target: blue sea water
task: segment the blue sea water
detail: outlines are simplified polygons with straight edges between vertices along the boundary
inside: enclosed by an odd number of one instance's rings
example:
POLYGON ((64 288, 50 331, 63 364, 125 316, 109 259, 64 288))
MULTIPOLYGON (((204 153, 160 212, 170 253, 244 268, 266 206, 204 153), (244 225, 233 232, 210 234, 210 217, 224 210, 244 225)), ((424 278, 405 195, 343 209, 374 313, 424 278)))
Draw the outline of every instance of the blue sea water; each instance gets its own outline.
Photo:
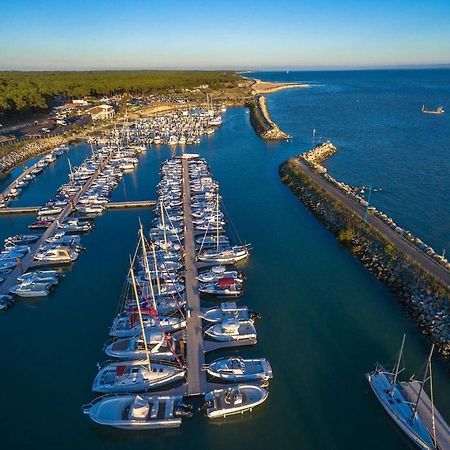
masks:
MULTIPOLYGON (((0 315, 0 340, 4 348, 0 373, 0 449, 93 449, 240 449, 285 449, 393 450, 413 448, 377 402, 363 375, 378 361, 389 363, 399 346, 403 333, 407 334, 405 360, 408 375, 419 374, 431 345, 408 317, 394 296, 351 256, 278 179, 278 165, 288 158, 312 147, 312 128, 322 137, 331 139, 341 150, 326 164, 335 177, 353 184, 370 184, 384 189, 373 195, 373 202, 437 248, 448 245, 449 220, 448 189, 448 115, 433 118, 420 115, 422 102, 430 106, 449 104, 449 72, 395 72, 257 73, 257 77, 270 80, 311 82, 311 89, 283 91, 267 96, 272 117, 294 137, 293 142, 267 143, 255 136, 245 108, 229 108, 221 128, 195 148, 209 163, 219 186, 228 215, 243 242, 251 242, 253 249, 247 265, 246 293, 240 302, 260 312, 263 318, 257 322, 258 345, 235 352, 245 356, 263 356, 269 358, 275 374, 267 404, 247 416, 219 424, 210 423, 198 414, 177 430, 162 432, 127 432, 97 426, 81 413, 80 406, 94 398, 90 390, 98 362, 107 359, 101 350, 115 313, 127 270, 129 253, 133 252, 139 218, 148 227, 153 213, 148 210, 112 211, 95 220, 95 230, 81 239, 87 249, 68 273, 54 294, 41 301, 20 301, 9 312, 0 315), (426 151, 421 142, 434 149, 426 151)), ((149 148, 135 172, 126 175, 113 194, 113 200, 154 199, 161 161, 171 154, 167 148, 149 148)), ((38 178, 19 202, 32 205, 52 196, 57 186, 67 180, 67 156, 75 165, 89 153, 89 146, 80 143, 38 178)), ((434 365, 436 402, 443 415, 450 421, 449 370, 437 358, 434 365)), ((24 231, 34 216, 0 216, 0 239, 24 231)), ((208 356, 208 361, 229 353, 219 352, 208 356)), ((0 189, 10 181, 2 180, 0 189)))

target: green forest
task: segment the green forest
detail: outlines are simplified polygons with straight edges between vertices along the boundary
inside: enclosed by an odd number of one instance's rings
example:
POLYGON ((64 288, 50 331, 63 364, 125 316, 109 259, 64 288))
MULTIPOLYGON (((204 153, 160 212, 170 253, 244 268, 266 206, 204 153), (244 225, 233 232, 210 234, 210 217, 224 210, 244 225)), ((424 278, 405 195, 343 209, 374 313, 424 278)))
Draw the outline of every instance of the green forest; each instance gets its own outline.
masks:
POLYGON ((196 71, 99 71, 79 72, 75 71, 59 72, 36 72, 6 71, 0 73, 0 118, 4 118, 36 112, 47 111, 57 97, 62 95, 71 98, 78 98, 88 96, 96 97, 106 95, 126 93, 135 94, 156 92, 169 89, 178 90, 185 88, 192 88, 206 83, 213 89, 232 87, 238 79, 238 75, 232 72, 196 71))

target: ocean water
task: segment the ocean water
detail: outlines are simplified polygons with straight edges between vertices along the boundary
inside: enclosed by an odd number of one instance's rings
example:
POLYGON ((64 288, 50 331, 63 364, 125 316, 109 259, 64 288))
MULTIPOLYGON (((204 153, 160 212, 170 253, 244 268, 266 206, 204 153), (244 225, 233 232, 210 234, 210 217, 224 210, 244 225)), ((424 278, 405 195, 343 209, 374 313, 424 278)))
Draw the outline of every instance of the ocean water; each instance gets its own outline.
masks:
MULTIPOLYGON (((448 186, 431 190, 418 186, 416 172, 430 163, 433 181, 448 164, 442 159, 439 170, 429 162, 412 157, 422 149, 409 148, 409 157, 401 158, 401 188, 387 187, 394 183, 389 157, 381 164, 382 156, 365 142, 366 158, 360 153, 361 132, 375 137, 375 122, 357 115, 366 127, 359 131, 345 119, 354 113, 354 79, 360 77, 360 99, 381 87, 380 74, 281 74, 258 74, 259 78, 282 80, 287 76, 319 85, 307 90, 292 90, 269 95, 269 106, 275 120, 294 137, 294 141, 268 144, 257 137, 250 126, 246 109, 230 108, 225 115, 223 126, 194 149, 209 161, 213 175, 218 181, 228 215, 241 240, 252 244, 252 254, 245 269, 248 275, 245 297, 238 301, 260 312, 263 318, 257 323, 258 345, 234 352, 221 351, 207 356, 208 361, 230 353, 268 357, 275 371, 267 403, 247 416, 215 424, 198 414, 174 431, 129 432, 99 427, 81 413, 80 406, 93 398, 90 388, 96 372, 96 363, 106 359, 101 350, 116 310, 127 269, 129 255, 134 249, 139 218, 148 226, 153 215, 150 210, 112 211, 95 220, 95 230, 81 238, 87 249, 66 276, 54 294, 40 301, 19 301, 14 308, 0 316, 0 340, 4 346, 0 383, 2 387, 0 398, 1 449, 140 449, 147 447, 158 449, 271 449, 276 446, 288 449, 409 449, 413 447, 379 406, 363 375, 378 361, 388 363, 399 347, 403 333, 407 334, 405 361, 408 375, 419 375, 431 344, 408 318, 394 296, 355 260, 278 179, 278 166, 285 159, 311 147, 311 128, 332 139, 342 150, 327 163, 332 173, 349 182, 370 183, 384 189, 372 198, 392 214, 398 222, 419 233, 421 220, 408 220, 410 202, 440 220, 439 228, 432 219, 424 226, 422 238, 435 245, 445 246, 446 207, 448 227, 448 186), (401 200, 400 192, 409 191, 411 202, 401 200), (331 102, 335 99, 341 114, 336 113, 331 102), (345 94, 350 100, 345 108, 345 94)), ((151 148, 141 157, 137 171, 126 175, 113 194, 114 200, 154 199, 161 161, 170 155, 168 148, 151 148)), ((52 195, 55 187, 67 180, 67 161, 60 159, 32 185, 21 201, 30 205, 52 195)), ((434 365, 436 402, 443 415, 450 421, 449 373, 437 358, 434 365)), ((11 234, 25 231, 33 216, 0 216, 0 240, 11 234)), ((379 139, 383 142, 398 141, 398 126, 386 120, 379 139)), ((70 160, 82 160, 90 150, 84 143, 69 150, 70 160)), ((428 122, 435 136, 438 119, 448 128, 447 116, 428 122)), ((411 73, 411 83, 421 89, 416 73, 411 73)), ((442 83, 444 92, 448 92, 448 84, 442 83)))

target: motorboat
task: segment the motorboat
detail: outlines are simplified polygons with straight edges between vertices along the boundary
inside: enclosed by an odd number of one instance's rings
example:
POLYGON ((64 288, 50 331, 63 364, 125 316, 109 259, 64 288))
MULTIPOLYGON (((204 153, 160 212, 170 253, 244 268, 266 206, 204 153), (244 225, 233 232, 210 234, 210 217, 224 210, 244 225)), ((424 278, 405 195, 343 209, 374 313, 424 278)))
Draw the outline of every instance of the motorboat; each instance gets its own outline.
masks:
POLYGON ((257 336, 255 327, 252 321, 240 321, 235 318, 227 318, 219 323, 217 323, 206 329, 205 335, 216 341, 227 342, 245 340, 249 340, 254 341, 251 343, 256 343, 257 336))
POLYGON ((17 263, 17 261, 9 260, 7 261, 0 261, 0 273, 4 273, 8 272, 16 267, 17 263))
POLYGON ((24 282, 44 283, 52 285, 58 284, 58 273, 55 271, 31 271, 33 272, 28 272, 21 275, 17 278, 17 281, 24 282))
POLYGON ((76 232, 86 232, 91 231, 93 227, 91 222, 89 221, 82 221, 78 219, 68 219, 58 226, 58 228, 68 233, 76 232))
POLYGON ((231 357, 221 358, 208 365, 207 372, 208 374, 216 378, 227 381, 232 382, 255 381, 260 380, 267 381, 273 377, 271 365, 266 359, 245 359, 233 356, 231 357))
POLYGON ((67 247, 61 246, 53 247, 49 244, 50 247, 45 246, 35 253, 34 259, 39 261, 51 263, 68 264, 74 262, 78 257, 78 253, 71 249, 67 247))
POLYGON ((28 226, 28 228, 33 229, 43 229, 47 228, 51 226, 53 222, 53 220, 45 220, 41 219, 43 220, 37 220, 28 226))
POLYGON ((211 308, 203 311, 200 317, 207 322, 218 323, 230 318, 234 318, 240 321, 253 321, 257 318, 259 318, 259 314, 255 312, 249 310, 247 306, 237 307, 236 302, 226 302, 221 304, 219 308, 211 308))
POLYGON ((243 291, 242 284, 233 278, 220 278, 217 282, 213 283, 202 283, 199 287, 199 291, 204 294, 220 296, 221 297, 237 297, 242 295, 243 291))
POLYGON ((120 393, 143 392, 169 385, 184 378, 185 374, 185 370, 172 365, 153 362, 149 363, 145 359, 127 361, 109 362, 100 367, 97 375, 93 383, 92 391, 103 393, 120 393))
POLYGON ((10 293, 20 297, 30 298, 33 297, 39 297, 48 296, 50 289, 50 284, 46 283, 38 283, 31 281, 27 281, 11 287, 9 291, 10 293))
POLYGON ((238 414, 242 414, 248 411, 252 411, 255 407, 263 403, 268 397, 268 393, 267 389, 258 386, 248 385, 243 385, 222 389, 215 390, 205 394, 205 404, 202 406, 208 418, 214 419, 221 418, 238 414))
POLYGON ((192 412, 182 402, 182 396, 153 396, 149 394, 126 394, 122 395, 112 395, 100 397, 96 399, 90 404, 83 407, 83 412, 88 415, 95 422, 101 425, 111 426, 116 428, 130 430, 137 430, 171 428, 179 427, 182 421, 182 417, 192 417, 192 412))
POLYGON ((0 311, 3 311, 8 309, 13 306, 13 305, 15 301, 13 297, 9 295, 0 295, 0 311))
POLYGON ((21 235, 17 235, 9 237, 5 239, 5 243, 8 242, 12 243, 16 245, 27 245, 35 243, 40 237, 39 235, 33 234, 23 234, 21 235))
POLYGON ((199 273, 197 278, 199 282, 206 283, 212 283, 217 281, 223 278, 233 279, 237 282, 243 282, 244 278, 244 274, 240 272, 236 271, 227 271, 225 266, 214 266, 208 271, 199 273))

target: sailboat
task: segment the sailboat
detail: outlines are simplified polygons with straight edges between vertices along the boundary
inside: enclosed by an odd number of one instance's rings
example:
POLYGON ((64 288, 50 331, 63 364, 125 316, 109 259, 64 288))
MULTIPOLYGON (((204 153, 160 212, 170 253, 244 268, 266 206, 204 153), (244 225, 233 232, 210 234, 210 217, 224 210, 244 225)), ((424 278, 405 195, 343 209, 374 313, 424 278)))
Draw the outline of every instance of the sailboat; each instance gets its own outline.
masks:
MULTIPOLYGON (((171 365, 151 362, 149 349, 139 301, 136 302, 141 328, 141 333, 143 345, 143 351, 146 357, 144 361, 138 361, 118 362, 108 363, 101 367, 94 381, 92 389, 94 392, 111 393, 134 392, 141 392, 167 385, 184 378, 185 370, 181 368, 171 365)), ((133 283, 134 295, 138 300, 138 294, 135 279, 134 270, 131 263, 130 273, 133 283)))
POLYGON ((434 348, 434 343, 431 349, 428 359, 424 379, 422 383, 420 391, 415 403, 411 402, 398 379, 399 374, 404 370, 400 368, 402 358, 405 340, 405 335, 404 335, 393 373, 386 370, 382 365, 378 364, 372 372, 366 374, 366 377, 378 400, 386 411, 394 421, 411 440, 422 450, 433 450, 438 448, 433 437, 422 418, 418 412, 418 407, 423 390, 423 386, 426 381, 427 374, 431 365, 431 359, 434 348))

